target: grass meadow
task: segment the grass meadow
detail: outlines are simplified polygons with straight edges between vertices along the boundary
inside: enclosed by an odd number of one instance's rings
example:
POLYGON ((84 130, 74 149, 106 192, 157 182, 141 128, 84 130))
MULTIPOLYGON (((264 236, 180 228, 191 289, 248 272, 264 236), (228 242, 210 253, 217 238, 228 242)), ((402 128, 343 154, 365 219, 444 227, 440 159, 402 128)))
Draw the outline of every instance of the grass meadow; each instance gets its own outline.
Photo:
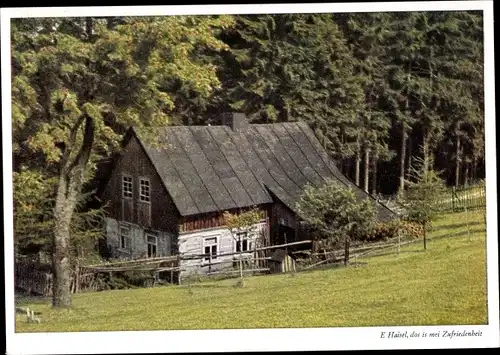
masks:
POLYGON ((235 287, 236 280, 210 281, 194 284, 189 288, 185 286, 166 286, 144 289, 119 290, 74 294, 72 309, 53 310, 48 299, 23 298, 16 301, 16 307, 28 307, 40 313, 41 324, 27 323, 24 315, 16 315, 16 332, 102 331, 198 329, 277 328, 312 327, 335 327, 487 324, 485 210, 467 213, 447 214, 434 224, 425 252, 421 241, 402 247, 399 254, 363 258, 365 265, 358 267, 324 269, 287 274, 247 277, 244 288, 235 287))

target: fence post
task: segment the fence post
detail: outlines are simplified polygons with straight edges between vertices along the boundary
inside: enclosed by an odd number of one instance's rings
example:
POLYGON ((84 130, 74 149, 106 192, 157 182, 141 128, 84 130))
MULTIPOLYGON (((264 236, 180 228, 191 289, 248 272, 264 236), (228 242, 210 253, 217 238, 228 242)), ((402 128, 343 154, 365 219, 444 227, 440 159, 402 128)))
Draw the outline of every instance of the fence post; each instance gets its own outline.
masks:
POLYGON ((465 221, 467 226, 467 230, 468 240, 471 241, 470 230, 469 224, 468 221, 468 210, 466 205, 464 205, 465 211, 465 221))
POLYGON ((349 237, 345 237, 345 243, 344 260, 344 265, 347 266, 349 259, 349 237))
POLYGON ((77 293, 79 292, 80 276, 80 270, 79 261, 78 261, 76 266, 75 289, 75 293, 77 293))
POLYGON ((178 263, 178 285, 181 285, 181 264, 180 260, 181 262, 180 254, 179 254, 177 259, 178 263))
POLYGON ((452 212, 455 212, 455 203, 454 199, 455 197, 454 190, 455 192, 455 187, 453 185, 451 192, 452 208, 452 212))
POLYGON ((397 255, 401 254, 400 253, 401 237, 401 228, 398 226, 397 236, 398 238, 397 255))

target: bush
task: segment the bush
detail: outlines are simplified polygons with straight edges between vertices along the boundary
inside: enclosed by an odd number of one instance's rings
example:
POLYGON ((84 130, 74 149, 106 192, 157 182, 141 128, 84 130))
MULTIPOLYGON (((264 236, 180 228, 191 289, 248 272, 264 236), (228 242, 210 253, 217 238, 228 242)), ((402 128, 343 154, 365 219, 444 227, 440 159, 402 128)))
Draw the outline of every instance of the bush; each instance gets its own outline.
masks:
POLYGON ((102 275, 102 282, 101 284, 103 289, 125 289, 151 286, 152 282, 153 276, 151 272, 138 271, 127 271, 123 272, 113 272, 111 278, 108 273, 102 275))
POLYGON ((396 221, 389 222, 382 222, 378 223, 368 232, 358 238, 359 240, 369 242, 375 242, 379 241, 386 240, 397 237, 398 227, 399 223, 396 221))
POLYGON ((417 222, 411 221, 403 221, 401 227, 402 225, 402 231, 406 237, 417 238, 423 238, 424 236, 424 232, 425 232, 423 224, 417 222))
POLYGON ((364 242, 374 242, 385 241, 390 239, 397 238, 398 234, 398 227, 401 231, 401 237, 412 238, 423 238, 424 232, 424 228, 422 224, 414 221, 405 220, 403 221, 394 221, 383 223, 377 223, 373 229, 369 232, 356 238, 357 239, 364 242))
POLYGON ((334 180, 330 180, 320 187, 315 187, 310 185, 306 185, 304 193, 296 204, 296 209, 300 218, 308 228, 321 232, 323 241, 327 240, 332 245, 345 242, 347 237, 354 237, 355 235, 366 234, 366 231, 371 230, 376 220, 375 216, 376 214, 374 202, 369 199, 359 199, 351 188, 345 186, 334 180))

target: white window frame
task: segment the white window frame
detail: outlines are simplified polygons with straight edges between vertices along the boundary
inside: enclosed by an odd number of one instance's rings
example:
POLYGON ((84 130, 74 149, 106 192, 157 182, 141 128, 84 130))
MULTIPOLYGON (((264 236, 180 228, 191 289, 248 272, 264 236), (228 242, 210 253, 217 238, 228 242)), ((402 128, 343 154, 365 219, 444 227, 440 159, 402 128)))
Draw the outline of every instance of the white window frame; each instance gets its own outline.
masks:
POLYGON ((131 252, 131 244, 132 240, 131 235, 131 228, 129 225, 125 224, 120 224, 119 227, 119 249, 122 251, 131 252), (124 246, 122 244, 122 238, 128 242, 128 245, 124 246), (122 232, 124 230, 128 230, 128 235, 125 236, 122 232))
MULTIPOLYGON (((211 236, 207 236, 203 237, 202 248, 202 254, 207 254, 205 250, 207 248, 205 247, 210 247, 210 253, 212 253, 212 248, 214 246, 216 247, 216 251, 215 255, 212 254, 212 265, 215 261, 213 260, 218 261, 218 255, 220 251, 219 245, 220 239, 220 235, 209 235, 211 236), (208 242, 206 241, 211 239, 215 239, 215 243, 211 242, 212 243, 206 243, 208 242)), ((206 257, 203 257, 202 262, 205 263, 209 263, 210 259, 207 255, 206 257)))
POLYGON ((147 251, 147 257, 150 258, 158 257, 159 256, 158 243, 158 237, 155 233, 149 232, 145 232, 146 246, 147 248, 146 253, 147 251), (149 247, 150 243, 149 241, 149 237, 153 237, 155 241, 154 246, 155 244, 155 250, 156 252, 154 256, 149 256, 149 247))
POLYGON ((132 175, 123 173, 125 174, 122 174, 121 184, 121 188, 122 194, 121 194, 123 199, 132 199, 133 197, 133 179, 132 175), (129 186, 130 191, 126 190, 125 185, 126 183, 128 187, 129 186), (131 180, 126 182, 125 181, 126 177, 127 178, 131 180), (129 196, 126 195, 126 193, 130 192, 131 195, 129 196))
POLYGON ((239 235, 241 234, 245 236, 241 238, 241 243, 240 248, 243 247, 244 243, 243 243, 246 239, 246 250, 244 250, 240 251, 243 253, 248 253, 252 252, 252 247, 254 247, 253 242, 254 242, 254 238, 252 238, 252 234, 247 231, 243 231, 245 232, 240 232, 236 233, 236 239, 234 244, 235 246, 234 250, 236 254, 240 252, 238 249, 238 244, 240 241, 239 235))
POLYGON ((138 181, 139 185, 139 202, 149 204, 151 204, 151 182, 149 178, 143 177, 139 177, 138 181), (147 182, 148 192, 148 194, 143 194, 143 182, 147 182), (144 197, 148 199, 147 200, 143 200, 144 197))

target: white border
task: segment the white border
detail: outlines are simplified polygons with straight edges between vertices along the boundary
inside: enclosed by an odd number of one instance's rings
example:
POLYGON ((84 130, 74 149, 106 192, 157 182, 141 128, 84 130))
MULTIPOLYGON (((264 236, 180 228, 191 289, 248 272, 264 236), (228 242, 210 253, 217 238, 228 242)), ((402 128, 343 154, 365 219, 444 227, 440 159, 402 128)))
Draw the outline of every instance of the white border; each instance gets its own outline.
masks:
POLYGON ((17 8, 1 9, 2 111, 3 117, 2 124, 4 183, 4 229, 6 292, 6 319, 7 353, 18 354, 138 353, 175 352, 264 351, 403 349, 434 348, 475 348, 500 346, 498 275, 498 261, 495 128, 493 1, 446 1, 438 2, 350 3, 231 5, 191 6, 173 6, 80 7, 64 8, 17 8), (106 14, 117 16, 130 16, 194 14, 279 13, 416 11, 417 10, 484 10, 485 84, 485 108, 487 199, 487 241, 488 303, 489 325, 483 326, 384 327, 352 328, 280 329, 184 331, 118 332, 46 333, 14 334, 13 264, 12 212, 12 169, 10 66, 10 18, 21 17, 102 16, 106 14), (408 330, 408 332, 454 330, 458 331, 469 330, 482 331, 482 337, 456 337, 451 340, 443 338, 380 339, 381 332, 408 330))
POLYGON ((308 3, 300 4, 296 3, 266 4, 214 5, 205 6, 197 5, 155 6, 113 6, 91 7, 53 7, 13 8, 7 9, 8 17, 55 17, 78 16, 103 16, 103 14, 111 14, 115 16, 141 16, 164 15, 189 15, 212 14, 237 14, 282 13, 315 13, 338 12, 381 12, 442 10, 440 11, 459 10, 473 10, 484 9, 488 1, 472 1, 426 1, 404 2, 386 2, 332 3, 308 3))

